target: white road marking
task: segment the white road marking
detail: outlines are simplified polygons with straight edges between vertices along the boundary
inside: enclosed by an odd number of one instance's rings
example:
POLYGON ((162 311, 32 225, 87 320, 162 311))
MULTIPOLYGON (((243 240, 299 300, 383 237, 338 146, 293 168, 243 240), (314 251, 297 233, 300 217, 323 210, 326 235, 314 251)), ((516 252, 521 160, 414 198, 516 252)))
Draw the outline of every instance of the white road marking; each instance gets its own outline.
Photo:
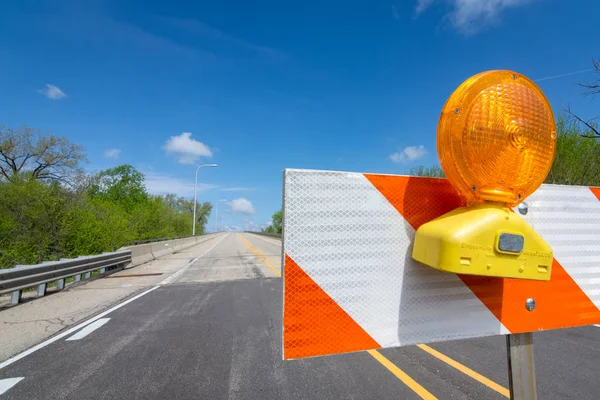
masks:
POLYGON ((596 324, 593 326, 600 327, 600 324, 596 324))
POLYGON ((157 285, 101 313, 96 316, 52 337, 51 338, 16 355, 0 363, 0 370, 43 348, 61 339, 74 333, 80 329, 104 317, 110 313, 128 304, 153 291, 161 287, 161 285, 170 283, 174 279, 183 273, 183 271, 191 265, 197 260, 205 255, 230 234, 226 234, 210 248, 179 271, 170 277, 164 280, 157 285))
POLYGON ((0 379, 0 396, 9 390, 19 382, 25 378, 23 377, 20 377, 16 378, 12 378, 0 379))
POLYGON ((66 339, 66 341, 70 341, 83 339, 85 337, 91 333, 105 324, 111 319, 109 318, 102 318, 86 326, 81 330, 72 336, 66 339))
POLYGON ((160 282, 159 285, 164 285, 172 283, 175 279, 179 278, 185 271, 199 259, 205 255, 218 245, 222 240, 229 236, 229 233, 228 233, 222 237, 212 246, 199 256, 194 259, 181 269, 169 277, 160 282))
POLYGON ((0 369, 4 368, 9 365, 63 338, 72 334, 85 326, 102 318, 112 312, 128 304, 153 291, 159 288, 161 286, 155 286, 103 312, 94 317, 67 330, 59 334, 54 336, 49 339, 14 356, 0 363, 0 369))

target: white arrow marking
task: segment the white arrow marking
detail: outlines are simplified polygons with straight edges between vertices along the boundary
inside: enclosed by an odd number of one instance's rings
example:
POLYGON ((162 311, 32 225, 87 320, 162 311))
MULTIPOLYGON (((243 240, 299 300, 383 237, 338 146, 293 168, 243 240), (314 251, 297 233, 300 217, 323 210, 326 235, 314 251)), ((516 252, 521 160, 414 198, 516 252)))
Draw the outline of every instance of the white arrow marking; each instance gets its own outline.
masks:
POLYGON ((75 326, 63 332, 58 334, 43 342, 16 355, 11 358, 0 363, 0 369, 4 368, 21 359, 63 338, 64 337, 69 335, 83 327, 126 305, 147 294, 161 287, 157 285, 115 306, 110 309, 103 312, 90 319, 75 326))
POLYGON ((110 318, 101 318, 90 324, 86 326, 78 332, 72 336, 66 339, 66 341, 70 341, 83 339, 85 337, 94 331, 102 326, 110 320, 110 318))
POLYGON ((19 378, 14 378, 0 379, 0 396, 9 390, 19 382, 25 378, 23 377, 17 377, 19 378))

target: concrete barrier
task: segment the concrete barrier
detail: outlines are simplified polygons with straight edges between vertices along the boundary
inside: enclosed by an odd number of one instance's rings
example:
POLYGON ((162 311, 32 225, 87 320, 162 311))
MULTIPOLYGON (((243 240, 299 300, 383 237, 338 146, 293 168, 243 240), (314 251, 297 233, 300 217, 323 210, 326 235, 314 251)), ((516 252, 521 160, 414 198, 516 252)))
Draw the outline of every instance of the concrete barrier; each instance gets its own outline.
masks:
POLYGON ((127 249, 131 250, 132 264, 128 267, 134 267, 156 259, 160 257, 195 245, 213 239, 219 235, 219 233, 212 234, 209 234, 186 238, 144 244, 132 246, 124 247, 123 250, 127 249))

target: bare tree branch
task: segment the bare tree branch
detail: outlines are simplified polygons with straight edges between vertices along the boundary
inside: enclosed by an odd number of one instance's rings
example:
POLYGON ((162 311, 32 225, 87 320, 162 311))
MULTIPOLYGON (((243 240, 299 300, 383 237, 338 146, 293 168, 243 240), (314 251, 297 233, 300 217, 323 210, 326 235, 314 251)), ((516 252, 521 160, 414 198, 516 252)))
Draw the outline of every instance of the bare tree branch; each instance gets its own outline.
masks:
POLYGON ((42 136, 39 130, 32 129, 24 125, 18 129, 7 128, 0 125, 0 175, 12 182, 15 176, 23 175, 35 179, 55 180, 66 184, 70 175, 78 170, 81 162, 87 161, 82 147, 69 142, 68 138, 56 136, 51 133, 42 136))
MULTIPOLYGON (((579 83, 579 86, 586 88, 588 90, 583 94, 589 95, 593 95, 600 94, 600 79, 595 80, 595 81, 587 83, 579 83)), ((600 73, 600 59, 592 59, 592 61, 594 68, 595 72, 600 73)))
POLYGON ((592 131, 592 134, 588 135, 581 135, 582 137, 591 138, 600 138, 600 131, 599 131, 597 126, 594 126, 591 122, 587 121, 584 120, 577 115, 571 111, 570 106, 568 106, 567 109, 562 110, 578 121, 583 124, 590 130, 592 131))

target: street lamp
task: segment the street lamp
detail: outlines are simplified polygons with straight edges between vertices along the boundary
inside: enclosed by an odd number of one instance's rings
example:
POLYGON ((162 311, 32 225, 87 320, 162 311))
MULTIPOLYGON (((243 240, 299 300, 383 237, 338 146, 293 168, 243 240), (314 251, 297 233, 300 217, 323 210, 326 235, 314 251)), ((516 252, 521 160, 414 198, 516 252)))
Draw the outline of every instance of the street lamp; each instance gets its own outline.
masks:
MULTIPOLYGON (((225 215, 222 216, 222 222, 221 220, 222 224, 221 224, 222 226, 222 231, 224 231, 224 219, 225 215)), ((223 213, 223 214, 231 212, 231 210, 225 210, 223 213)))
POLYGON ((194 197, 193 216, 193 227, 192 236, 195 236, 196 220, 196 208, 197 199, 196 201, 197 186, 197 182, 198 172, 200 168, 205 167, 217 167, 217 164, 205 164, 197 166, 195 173, 194 197))
POLYGON ((223 199, 219 200, 218 199, 216 206, 215 224, 214 228, 215 232, 217 231, 218 227, 218 211, 219 203, 222 202, 227 202, 227 200, 223 199))

